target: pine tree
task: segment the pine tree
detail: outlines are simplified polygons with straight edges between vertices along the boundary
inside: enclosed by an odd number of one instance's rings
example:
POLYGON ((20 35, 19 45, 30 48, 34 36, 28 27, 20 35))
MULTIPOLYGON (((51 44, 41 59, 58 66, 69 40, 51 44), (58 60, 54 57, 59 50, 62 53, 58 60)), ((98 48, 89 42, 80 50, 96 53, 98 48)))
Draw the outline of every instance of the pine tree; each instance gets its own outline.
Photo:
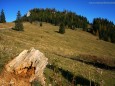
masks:
POLYGON ((25 30, 24 29, 23 24, 21 20, 21 15, 20 11, 18 11, 17 16, 17 18, 15 22, 15 26, 14 30, 21 31, 25 30))
POLYGON ((65 27, 63 23, 61 23, 59 29, 59 33, 64 34, 65 32, 65 27))
POLYGON ((2 9, 0 17, 0 23, 5 23, 6 22, 5 17, 4 10, 2 9))

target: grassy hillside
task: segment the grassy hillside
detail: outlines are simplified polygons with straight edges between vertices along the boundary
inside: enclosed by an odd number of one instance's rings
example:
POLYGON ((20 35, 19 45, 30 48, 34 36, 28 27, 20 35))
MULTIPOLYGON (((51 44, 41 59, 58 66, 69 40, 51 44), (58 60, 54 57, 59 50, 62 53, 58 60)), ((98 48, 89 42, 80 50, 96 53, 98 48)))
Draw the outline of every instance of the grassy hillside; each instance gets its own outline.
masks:
MULTIPOLYGON (((110 69, 105 68, 98 66, 98 67, 94 65, 87 62, 88 60, 92 61, 96 58, 99 59, 95 61, 101 61, 100 64, 104 59, 104 64, 108 65, 109 66, 115 67, 115 44, 114 44, 100 40, 95 36, 86 32, 79 30, 73 31, 75 30, 66 29, 66 33, 64 35, 60 34, 57 32, 59 28, 58 26, 54 26, 45 22, 41 28, 38 23, 29 24, 31 23, 24 23, 24 32, 19 32, 9 29, 1 29, 0 32, 0 70, 2 71, 3 66, 10 60, 12 59, 25 49, 29 49, 32 47, 34 47, 44 53, 47 58, 49 59, 49 63, 45 71, 46 79, 47 84, 62 85, 66 86, 74 84, 76 85, 80 84, 81 85, 98 84, 106 86, 114 86, 115 84, 115 71, 110 69), (78 60, 76 60, 76 58, 78 59, 78 57, 82 59, 78 60)), ((2 25, 2 28, 6 28, 10 26, 9 25, 14 26, 13 22, 8 25, 6 22, 6 24, 0 24, 1 27, 2 25)))
POLYGON ((13 25, 14 27, 14 23, 0 23, 0 29, 7 28, 12 28, 13 25))

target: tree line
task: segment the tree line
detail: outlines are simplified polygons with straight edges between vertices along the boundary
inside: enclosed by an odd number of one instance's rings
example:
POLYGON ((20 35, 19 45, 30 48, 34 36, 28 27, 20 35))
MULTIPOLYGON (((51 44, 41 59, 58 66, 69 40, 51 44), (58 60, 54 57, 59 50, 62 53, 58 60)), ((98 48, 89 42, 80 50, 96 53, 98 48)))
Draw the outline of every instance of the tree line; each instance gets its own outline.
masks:
POLYGON ((28 18, 25 14, 22 18, 23 21, 27 21, 31 22, 36 21, 47 22, 55 25, 59 25, 63 23, 65 27, 66 25, 67 27, 72 29, 79 28, 84 28, 85 31, 86 28, 88 23, 89 23, 86 17, 80 16, 81 15, 76 15, 76 14, 70 11, 65 10, 61 12, 62 11, 58 11, 55 9, 48 9, 50 8, 43 9, 35 8, 31 10, 30 9, 30 13, 31 13, 29 17, 28 18))
POLYGON ((97 35, 99 38, 100 39, 105 40, 103 41, 108 41, 114 43, 115 43, 115 26, 113 22, 106 19, 100 18, 95 18, 93 21, 93 34, 97 35))

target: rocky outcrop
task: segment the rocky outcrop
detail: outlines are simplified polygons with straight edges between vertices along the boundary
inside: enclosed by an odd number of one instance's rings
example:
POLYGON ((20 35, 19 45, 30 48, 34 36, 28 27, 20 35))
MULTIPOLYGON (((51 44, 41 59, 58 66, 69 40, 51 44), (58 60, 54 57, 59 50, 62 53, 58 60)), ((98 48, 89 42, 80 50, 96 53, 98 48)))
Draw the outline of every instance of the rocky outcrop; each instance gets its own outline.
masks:
MULTIPOLYGON (((25 50, 21 52, 18 56, 8 63, 5 67, 6 71, 22 77, 23 77, 27 78, 26 77, 30 80, 28 81, 31 82, 35 80, 37 80, 44 86, 45 84, 45 78, 43 74, 45 68, 48 63, 48 60, 43 53, 40 52, 40 51, 33 48, 29 49, 31 50, 25 50)), ((9 82, 11 83, 13 82, 14 84, 13 80, 9 82)))

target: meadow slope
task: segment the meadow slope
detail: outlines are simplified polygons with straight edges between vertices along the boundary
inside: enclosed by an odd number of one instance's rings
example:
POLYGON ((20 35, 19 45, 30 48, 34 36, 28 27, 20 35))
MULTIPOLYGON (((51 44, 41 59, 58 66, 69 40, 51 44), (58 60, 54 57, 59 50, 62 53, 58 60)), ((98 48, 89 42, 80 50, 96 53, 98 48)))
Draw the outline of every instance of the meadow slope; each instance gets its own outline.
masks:
MULTIPOLYGON (((11 29, 1 29, 0 32, 0 70, 1 72, 5 64, 16 56, 22 51, 25 49, 31 49, 29 48, 33 47, 36 49, 38 49, 45 54, 45 55, 49 60, 49 64, 45 71, 46 79, 47 84, 62 85, 66 86, 74 84, 76 85, 81 84, 79 85, 84 85, 95 84, 99 83, 98 84, 106 86, 114 86, 115 84, 115 71, 103 68, 97 67, 93 65, 80 61, 71 59, 71 58, 75 58, 80 56, 81 55, 89 55, 96 56, 102 58, 106 61, 111 61, 107 63, 115 67, 115 44, 114 44, 100 40, 95 36, 89 33, 79 30, 72 30, 67 28, 65 34, 59 34, 58 32, 59 28, 58 26, 54 26, 48 23, 43 23, 43 26, 41 27, 36 23, 31 24, 26 22, 25 24, 24 22, 24 31, 25 32, 15 31, 11 29), (110 64, 112 60, 113 64, 110 64)), ((4 24, 0 24, 3 28, 13 27, 14 25, 13 23, 7 24, 8 23, 4 24)))

